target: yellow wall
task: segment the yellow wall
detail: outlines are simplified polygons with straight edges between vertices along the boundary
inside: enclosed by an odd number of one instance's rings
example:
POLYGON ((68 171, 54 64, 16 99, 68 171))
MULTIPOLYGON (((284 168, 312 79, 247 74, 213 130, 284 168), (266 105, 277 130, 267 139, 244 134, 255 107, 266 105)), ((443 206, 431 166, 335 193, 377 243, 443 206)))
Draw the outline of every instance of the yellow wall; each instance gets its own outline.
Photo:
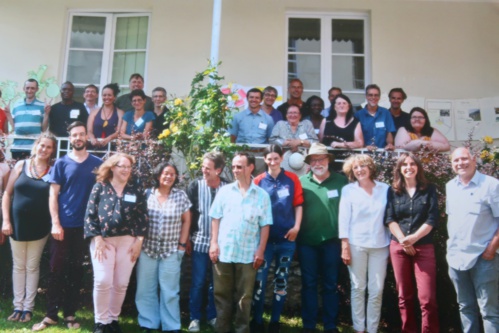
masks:
MULTIPOLYGON (((372 42, 372 79, 385 91, 395 86, 403 86, 410 95, 431 98, 478 98, 498 95, 499 79, 499 6, 498 2, 351 0, 347 1, 325 0, 223 0, 220 58, 223 62, 221 72, 228 80, 246 85, 264 84, 285 85, 286 49, 285 13, 289 10, 320 11, 357 11, 370 13, 372 42)), ((147 79, 148 92, 157 85, 165 86, 170 93, 184 94, 188 92, 190 81, 195 71, 203 69, 210 55, 212 4, 211 0, 98 0, 50 0, 44 1, 22 0, 0 0, 1 21, 0 82, 9 79, 22 83, 26 77, 26 72, 44 64, 50 65, 47 75, 62 80, 62 70, 68 26, 68 13, 70 9, 109 10, 143 10, 152 12, 147 79)))

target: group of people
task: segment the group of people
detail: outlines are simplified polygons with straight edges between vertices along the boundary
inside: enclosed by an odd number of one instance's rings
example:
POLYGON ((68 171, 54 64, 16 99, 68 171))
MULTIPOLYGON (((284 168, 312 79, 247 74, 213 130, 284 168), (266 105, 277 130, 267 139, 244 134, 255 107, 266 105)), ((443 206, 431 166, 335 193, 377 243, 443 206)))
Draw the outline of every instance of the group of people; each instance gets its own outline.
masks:
MULTIPOLYGON (((183 253, 191 254, 192 280, 189 296, 190 332, 201 330, 203 290, 208 279, 206 321, 219 332, 265 332, 263 316, 269 269, 275 261, 272 308, 268 332, 279 332, 281 314, 287 294, 288 274, 295 251, 300 262, 303 333, 315 332, 319 307, 318 293, 321 297, 324 332, 337 332, 337 317, 339 309, 338 272, 342 262, 348 266, 351 281, 352 319, 355 332, 376 332, 380 318, 382 295, 387 263, 390 257, 395 273, 403 332, 416 332, 417 326, 414 301, 417 296, 421 308, 422 332, 439 332, 436 296, 436 265, 432 235, 439 219, 436 188, 426 180, 421 162, 413 153, 403 153, 397 161, 391 186, 375 181, 376 169, 372 158, 366 155, 352 155, 341 166, 346 177, 329 168, 335 157, 327 149, 364 147, 366 137, 369 145, 393 149, 394 119, 403 123, 394 138, 405 135, 415 142, 408 150, 425 145, 440 151, 450 150, 448 144, 437 130, 431 128, 426 112, 419 108, 412 109, 405 124, 392 112, 377 106, 380 90, 372 84, 366 88, 367 106, 355 114, 349 99, 337 87, 328 110, 315 98, 310 100, 310 107, 296 102, 303 90, 300 80, 292 80, 289 88, 291 98, 277 110, 267 110, 265 102, 278 96, 273 87, 248 90, 249 109, 235 115, 229 131, 234 142, 271 143, 264 148, 263 157, 268 170, 254 178, 255 158, 250 153, 237 152, 231 162, 234 183, 220 178, 226 162, 222 154, 210 152, 203 155, 202 177, 191 182, 186 192, 177 187, 179 176, 177 168, 169 162, 159 164, 153 170, 155 186, 144 190, 133 178, 134 157, 120 153, 114 154, 104 162, 87 151, 87 141, 98 147, 119 135, 123 136, 142 131, 146 137, 155 124, 156 105, 166 112, 156 93, 167 95, 165 90, 154 90, 152 100, 140 89, 141 77, 130 77, 131 93, 117 99, 117 86, 109 85, 102 89, 103 107, 86 104, 80 111, 71 103, 74 87, 68 81, 60 87, 63 102, 50 106, 35 100, 38 83, 28 80, 25 84, 26 99, 11 108, 17 134, 34 134, 48 127, 52 131, 50 119, 56 115, 58 126, 69 125, 66 129, 72 150, 53 164, 57 141, 52 134, 41 134, 34 142, 30 156, 17 162, 12 171, 0 167, 4 184, 2 234, 10 237, 13 259, 14 309, 8 320, 26 322, 32 320, 42 249, 49 240, 50 258, 46 316, 31 329, 40 331, 58 323, 58 311, 62 308, 65 327, 72 329, 81 327, 76 317, 85 253, 90 249, 94 278, 95 333, 120 332, 119 317, 133 267, 137 264, 137 291, 135 299, 142 331, 178 332, 180 328, 179 288, 183 253), (284 148, 309 148, 305 160, 311 171, 300 177, 281 168, 284 148), (346 127, 350 134, 341 140, 337 138, 346 127), (131 103, 120 107, 120 100, 131 103)), ((499 180, 478 173, 474 157, 467 148, 458 148, 451 155, 452 166, 457 176, 447 184, 448 252, 449 274, 456 289, 464 332, 478 331, 480 313, 486 332, 498 332, 499 328, 499 200, 499 180)), ((405 93, 397 88, 390 92, 390 100, 404 100, 405 93)), ((14 147, 31 147, 31 141, 16 141, 14 147)), ((96 95, 97 88, 87 87, 84 95, 96 95)))
POLYGON ((367 103, 365 107, 355 112, 349 97, 342 93, 341 88, 332 87, 327 94, 332 106, 324 109, 324 102, 319 96, 313 95, 306 101, 302 101, 303 85, 300 79, 292 79, 288 85, 289 99, 275 110, 273 105, 277 97, 277 90, 269 85, 262 91, 256 88, 251 89, 247 92, 248 108, 234 116, 229 131, 233 142, 251 144, 277 143, 294 151, 301 147, 308 148, 312 142, 320 142, 331 148, 352 149, 365 147, 391 150, 398 148, 410 151, 417 151, 423 146, 432 151, 444 152, 450 150, 449 142, 439 130, 432 127, 427 113, 422 107, 415 107, 408 113, 402 111, 401 106, 407 96, 402 88, 394 88, 389 92, 390 110, 379 106, 381 90, 376 84, 371 84, 366 87, 365 92, 367 103))
MULTIPOLYGON (((39 135, 43 132, 48 131, 60 138, 68 137, 67 127, 74 121, 79 121, 85 124, 88 129, 90 147, 95 150, 104 149, 116 138, 129 139, 136 137, 140 139, 147 138, 152 134, 159 134, 169 126, 165 122, 167 91, 162 87, 158 87, 152 90, 152 99, 143 92, 144 80, 140 74, 135 73, 130 76, 129 85, 130 93, 123 94, 118 97, 120 90, 116 83, 104 85, 101 90, 102 106, 97 105, 99 88, 92 84, 85 87, 83 97, 85 102, 81 103, 75 100, 74 96, 75 88, 72 82, 67 81, 62 84, 60 90, 61 101, 52 105, 45 103, 35 98, 39 88, 38 82, 34 79, 29 79, 24 83, 23 90, 25 94, 25 98, 19 100, 12 105, 7 104, 5 109, 0 109, 0 130, 4 133, 13 133, 24 138, 14 139, 11 149, 12 157, 17 160, 29 157, 34 140, 27 137, 39 135), (8 124, 12 129, 9 131, 8 124)), ((61 148, 67 148, 67 144, 63 143, 61 148)))

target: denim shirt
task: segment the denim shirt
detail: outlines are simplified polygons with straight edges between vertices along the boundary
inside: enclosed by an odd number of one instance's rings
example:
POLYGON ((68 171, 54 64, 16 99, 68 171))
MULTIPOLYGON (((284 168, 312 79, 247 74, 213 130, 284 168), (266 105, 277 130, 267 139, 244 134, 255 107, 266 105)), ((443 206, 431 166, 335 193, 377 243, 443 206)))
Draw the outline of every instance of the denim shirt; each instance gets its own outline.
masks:
MULTIPOLYGON (((388 194, 388 200, 385 217, 385 224, 387 225, 392 222, 398 223, 400 228, 404 235, 408 236, 413 234, 425 223, 433 227, 432 231, 427 235, 418 240, 414 245, 417 245, 433 243, 432 236, 434 229, 437 225, 439 216, 438 203, 436 189, 433 184, 429 184, 426 189, 422 190, 417 189, 412 198, 409 195, 405 190, 399 195, 390 187, 388 194)), ((398 239, 392 234, 391 239, 398 242, 398 239)))

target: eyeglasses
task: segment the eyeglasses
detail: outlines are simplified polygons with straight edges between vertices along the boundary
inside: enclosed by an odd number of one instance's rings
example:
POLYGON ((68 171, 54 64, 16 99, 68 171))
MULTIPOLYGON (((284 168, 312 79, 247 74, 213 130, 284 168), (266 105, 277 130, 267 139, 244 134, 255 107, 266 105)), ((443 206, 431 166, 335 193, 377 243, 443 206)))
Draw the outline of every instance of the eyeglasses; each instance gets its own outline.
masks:
POLYGON ((267 97, 276 98, 277 96, 278 95, 267 93, 265 93, 264 96, 267 97))
POLYGON ((140 99, 135 99, 130 102, 133 104, 144 102, 144 100, 140 99))
POLYGON ((236 170, 234 169, 240 170, 244 168, 246 166, 237 165, 233 165, 232 168, 232 170, 236 170))
POLYGON ((124 170, 131 170, 132 168, 132 166, 116 165, 115 166, 117 167, 124 170))
POLYGON ((423 116, 411 116, 411 119, 418 120, 423 120, 426 118, 423 116))
POLYGON ((310 159, 310 165, 314 164, 315 163, 319 163, 323 161, 329 157, 322 157, 324 158, 314 159, 310 159))
POLYGON ((381 96, 378 94, 367 94, 367 97, 372 98, 378 98, 381 96))

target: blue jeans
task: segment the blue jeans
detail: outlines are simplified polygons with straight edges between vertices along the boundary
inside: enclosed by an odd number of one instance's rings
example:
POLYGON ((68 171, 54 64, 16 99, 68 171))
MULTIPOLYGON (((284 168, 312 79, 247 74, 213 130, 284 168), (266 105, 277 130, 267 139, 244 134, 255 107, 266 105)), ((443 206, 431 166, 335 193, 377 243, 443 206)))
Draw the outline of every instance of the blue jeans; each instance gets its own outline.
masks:
POLYGON ((189 304, 190 314, 190 320, 201 320, 201 305, 203 300, 203 296, 202 294, 207 275, 208 277, 208 289, 206 313, 206 317, 208 321, 216 318, 216 311, 213 292, 213 283, 212 264, 208 253, 193 251, 191 256, 192 274, 192 279, 191 283, 189 304))
POLYGON ((268 273, 273 260, 276 260, 275 274, 273 282, 274 284, 274 296, 272 304, 272 312, 270 322, 279 322, 286 296, 287 283, 289 271, 293 256, 296 246, 295 242, 285 241, 281 242, 267 243, 264 258, 264 263, 257 272, 255 289, 253 299, 253 318, 256 323, 263 323, 263 316, 265 300, 265 295, 268 273))
POLYGON ((180 286, 180 271, 183 254, 183 251, 173 253, 165 259, 154 259, 148 256, 145 252, 141 252, 137 265, 136 276, 137 276, 136 305, 139 313, 138 320, 140 326, 152 329, 158 329, 161 324, 162 331, 169 330, 180 330, 181 326, 180 317, 179 294, 180 286), (158 286, 159 288, 159 298, 158 295, 158 286))
POLYGON ((472 333, 479 332, 479 310, 483 319, 484 331, 487 333, 499 333, 499 327, 499 256, 497 253, 494 259, 489 261, 484 259, 480 256, 474 266, 470 270, 460 271, 449 267, 449 274, 456 290, 459 305, 462 328, 465 333, 472 333))
POLYGON ((340 254, 341 246, 339 242, 328 242, 317 246, 302 245, 298 244, 298 254, 302 277, 302 314, 303 328, 308 329, 315 329, 317 320, 318 308, 318 282, 320 276, 322 281, 322 296, 323 318, 324 330, 329 330, 337 328, 337 320, 339 308, 339 296, 337 287, 339 268, 341 261, 341 256, 340 254))

